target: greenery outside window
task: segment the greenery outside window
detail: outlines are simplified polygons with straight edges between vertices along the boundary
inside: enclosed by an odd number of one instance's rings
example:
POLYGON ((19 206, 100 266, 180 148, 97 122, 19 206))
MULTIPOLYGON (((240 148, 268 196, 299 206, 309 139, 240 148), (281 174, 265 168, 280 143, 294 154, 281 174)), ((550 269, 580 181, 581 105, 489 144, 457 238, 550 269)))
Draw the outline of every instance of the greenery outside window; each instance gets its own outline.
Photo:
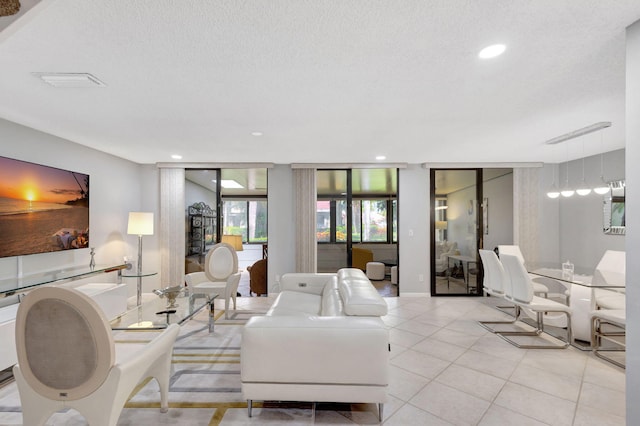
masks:
POLYGON ((265 243, 267 240, 267 200, 223 200, 223 234, 243 235, 243 243, 265 243))
MULTIPOLYGON (((397 242, 397 201, 384 199, 353 199, 352 204, 352 242, 356 243, 365 242, 375 242, 382 243, 397 242), (388 230, 392 230, 391 235, 388 230)), ((327 242, 346 243, 347 202, 343 199, 331 200, 317 200, 317 224, 316 229, 318 242, 327 242)))

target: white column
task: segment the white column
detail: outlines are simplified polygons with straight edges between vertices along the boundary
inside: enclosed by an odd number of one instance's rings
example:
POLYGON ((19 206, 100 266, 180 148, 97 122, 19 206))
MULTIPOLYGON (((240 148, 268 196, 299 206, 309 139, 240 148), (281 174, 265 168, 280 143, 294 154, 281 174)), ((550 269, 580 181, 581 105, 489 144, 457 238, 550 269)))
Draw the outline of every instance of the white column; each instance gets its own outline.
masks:
POLYGON ((296 272, 306 272, 315 273, 317 270, 317 252, 316 229, 316 169, 293 169, 294 193, 294 208, 296 240, 296 272))
POLYGON ((184 169, 176 168, 160 168, 160 228, 159 232, 161 256, 161 284, 164 287, 184 284, 185 242, 185 178, 184 169))
POLYGON ((540 188, 539 182, 540 178, 540 168, 514 168, 513 175, 513 215, 514 237, 514 244, 519 246, 527 263, 532 264, 538 262, 538 239, 539 231, 538 220, 540 212, 539 200, 540 188))

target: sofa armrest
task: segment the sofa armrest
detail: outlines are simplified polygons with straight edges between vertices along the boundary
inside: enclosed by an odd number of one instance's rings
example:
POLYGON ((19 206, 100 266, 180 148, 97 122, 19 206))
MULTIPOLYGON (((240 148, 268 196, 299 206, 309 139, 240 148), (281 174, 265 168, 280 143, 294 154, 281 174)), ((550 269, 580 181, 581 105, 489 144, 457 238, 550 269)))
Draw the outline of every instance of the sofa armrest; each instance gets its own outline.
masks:
POLYGON ((389 338, 388 330, 380 318, 372 317, 328 317, 312 316, 303 318, 283 316, 252 317, 243 328, 241 351, 241 380, 245 383, 290 383, 325 384, 361 384, 386 386, 388 382, 389 338))
POLYGON ((330 280, 337 275, 333 273, 287 273, 282 276, 280 282, 280 291, 293 291, 304 292, 319 295, 321 295, 324 289, 326 283, 330 281, 330 280))

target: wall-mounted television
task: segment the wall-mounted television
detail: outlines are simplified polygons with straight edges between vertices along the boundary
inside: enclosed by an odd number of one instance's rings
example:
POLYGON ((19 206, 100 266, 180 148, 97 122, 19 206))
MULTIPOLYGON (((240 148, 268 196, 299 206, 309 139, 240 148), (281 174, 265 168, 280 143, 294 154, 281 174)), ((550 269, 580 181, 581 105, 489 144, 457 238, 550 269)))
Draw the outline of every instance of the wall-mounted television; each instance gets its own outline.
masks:
POLYGON ((0 257, 6 257, 86 248, 89 244, 89 175, 82 173, 46 166, 4 157, 0 157, 0 257))

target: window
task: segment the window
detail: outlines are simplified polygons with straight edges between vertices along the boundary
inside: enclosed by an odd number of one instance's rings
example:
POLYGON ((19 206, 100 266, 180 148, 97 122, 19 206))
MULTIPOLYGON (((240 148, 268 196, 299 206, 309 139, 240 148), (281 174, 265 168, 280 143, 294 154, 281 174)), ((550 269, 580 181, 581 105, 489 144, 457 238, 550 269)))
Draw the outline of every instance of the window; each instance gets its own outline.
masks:
MULTIPOLYGON (((352 242, 356 243, 363 242, 378 242, 382 243, 397 242, 397 200, 379 199, 353 199, 352 204, 352 242)), ((347 202, 343 199, 335 200, 317 200, 317 241, 343 243, 347 241, 347 202)))
POLYGON ((223 234, 238 234, 243 236, 243 243, 263 243, 267 241, 267 201, 259 200, 223 200, 223 234))

